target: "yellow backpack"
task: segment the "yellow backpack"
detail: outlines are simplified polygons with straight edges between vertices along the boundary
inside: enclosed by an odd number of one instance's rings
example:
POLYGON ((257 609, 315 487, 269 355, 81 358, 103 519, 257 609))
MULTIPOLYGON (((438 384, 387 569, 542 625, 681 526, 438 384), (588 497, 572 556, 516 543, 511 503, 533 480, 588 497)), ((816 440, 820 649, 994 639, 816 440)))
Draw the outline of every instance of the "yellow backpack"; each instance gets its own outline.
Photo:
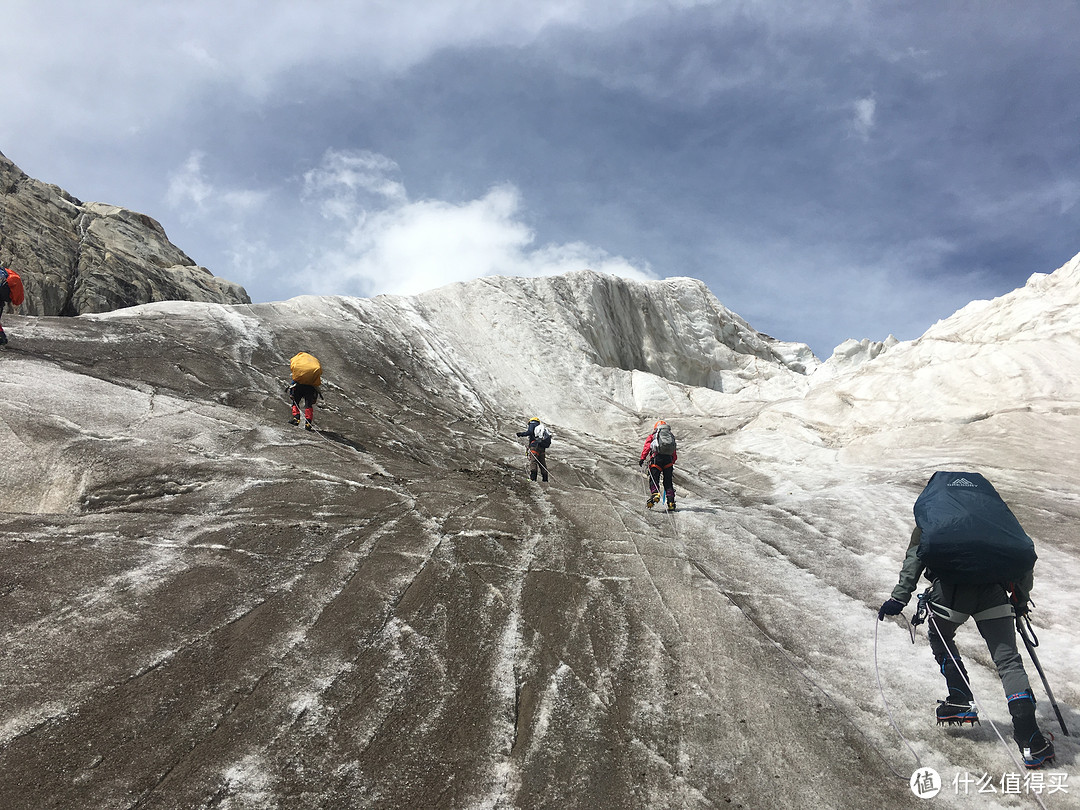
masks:
POLYGON ((322 369, 318 359, 308 353, 300 352, 290 359, 292 378, 295 382, 316 387, 320 387, 322 369))

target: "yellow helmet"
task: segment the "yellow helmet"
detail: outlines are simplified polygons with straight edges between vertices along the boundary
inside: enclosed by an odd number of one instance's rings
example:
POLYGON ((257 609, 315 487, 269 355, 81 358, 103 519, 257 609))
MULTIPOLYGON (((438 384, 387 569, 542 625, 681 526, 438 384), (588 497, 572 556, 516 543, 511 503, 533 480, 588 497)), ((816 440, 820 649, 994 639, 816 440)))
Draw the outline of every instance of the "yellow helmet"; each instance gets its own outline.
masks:
POLYGON ((528 420, 531 424, 531 422, 538 422, 538 424, 541 420, 537 417, 532 417, 528 420))

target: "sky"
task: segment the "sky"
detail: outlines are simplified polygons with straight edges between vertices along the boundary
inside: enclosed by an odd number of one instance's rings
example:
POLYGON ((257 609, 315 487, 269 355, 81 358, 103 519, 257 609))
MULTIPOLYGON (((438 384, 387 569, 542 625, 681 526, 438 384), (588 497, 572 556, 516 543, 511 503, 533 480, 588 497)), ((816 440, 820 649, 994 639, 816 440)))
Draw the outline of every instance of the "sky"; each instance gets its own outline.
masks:
POLYGON ((244 287, 256 302, 305 294, 411 294, 447 283, 495 274, 542 275, 586 268, 642 279, 688 276, 703 280, 722 303, 776 339, 805 342, 823 359, 845 338, 912 339, 971 300, 1003 295, 1037 272, 1051 272, 1080 251, 1080 48, 1080 5, 1070 1, 1030 3, 816 1, 811 4, 726 0, 326 0, 319 2, 6 0, 0 13, 6 48, 0 67, 0 150, 30 176, 59 186, 83 201, 109 202, 152 215, 195 262, 244 287))

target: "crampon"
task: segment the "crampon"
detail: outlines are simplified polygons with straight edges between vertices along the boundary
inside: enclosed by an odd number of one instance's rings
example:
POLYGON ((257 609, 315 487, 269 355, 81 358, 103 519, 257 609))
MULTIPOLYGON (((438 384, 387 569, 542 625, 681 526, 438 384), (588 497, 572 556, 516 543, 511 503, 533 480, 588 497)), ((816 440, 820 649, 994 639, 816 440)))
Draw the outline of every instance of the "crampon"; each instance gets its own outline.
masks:
POLYGON ((970 704, 955 704, 946 700, 938 701, 939 705, 936 712, 937 724, 959 725, 980 723, 977 708, 970 704))

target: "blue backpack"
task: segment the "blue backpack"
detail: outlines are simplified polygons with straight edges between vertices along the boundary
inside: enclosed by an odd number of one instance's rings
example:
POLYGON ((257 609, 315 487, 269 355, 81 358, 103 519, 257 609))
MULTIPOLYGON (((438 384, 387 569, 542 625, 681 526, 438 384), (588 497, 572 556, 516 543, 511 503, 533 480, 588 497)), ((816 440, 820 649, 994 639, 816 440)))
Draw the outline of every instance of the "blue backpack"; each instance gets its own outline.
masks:
POLYGON ((1005 583, 1017 581, 1032 570, 1037 557, 1033 542, 988 480, 978 473, 937 471, 914 503, 914 517, 922 533, 917 555, 934 577, 951 584, 970 584, 1005 583))

